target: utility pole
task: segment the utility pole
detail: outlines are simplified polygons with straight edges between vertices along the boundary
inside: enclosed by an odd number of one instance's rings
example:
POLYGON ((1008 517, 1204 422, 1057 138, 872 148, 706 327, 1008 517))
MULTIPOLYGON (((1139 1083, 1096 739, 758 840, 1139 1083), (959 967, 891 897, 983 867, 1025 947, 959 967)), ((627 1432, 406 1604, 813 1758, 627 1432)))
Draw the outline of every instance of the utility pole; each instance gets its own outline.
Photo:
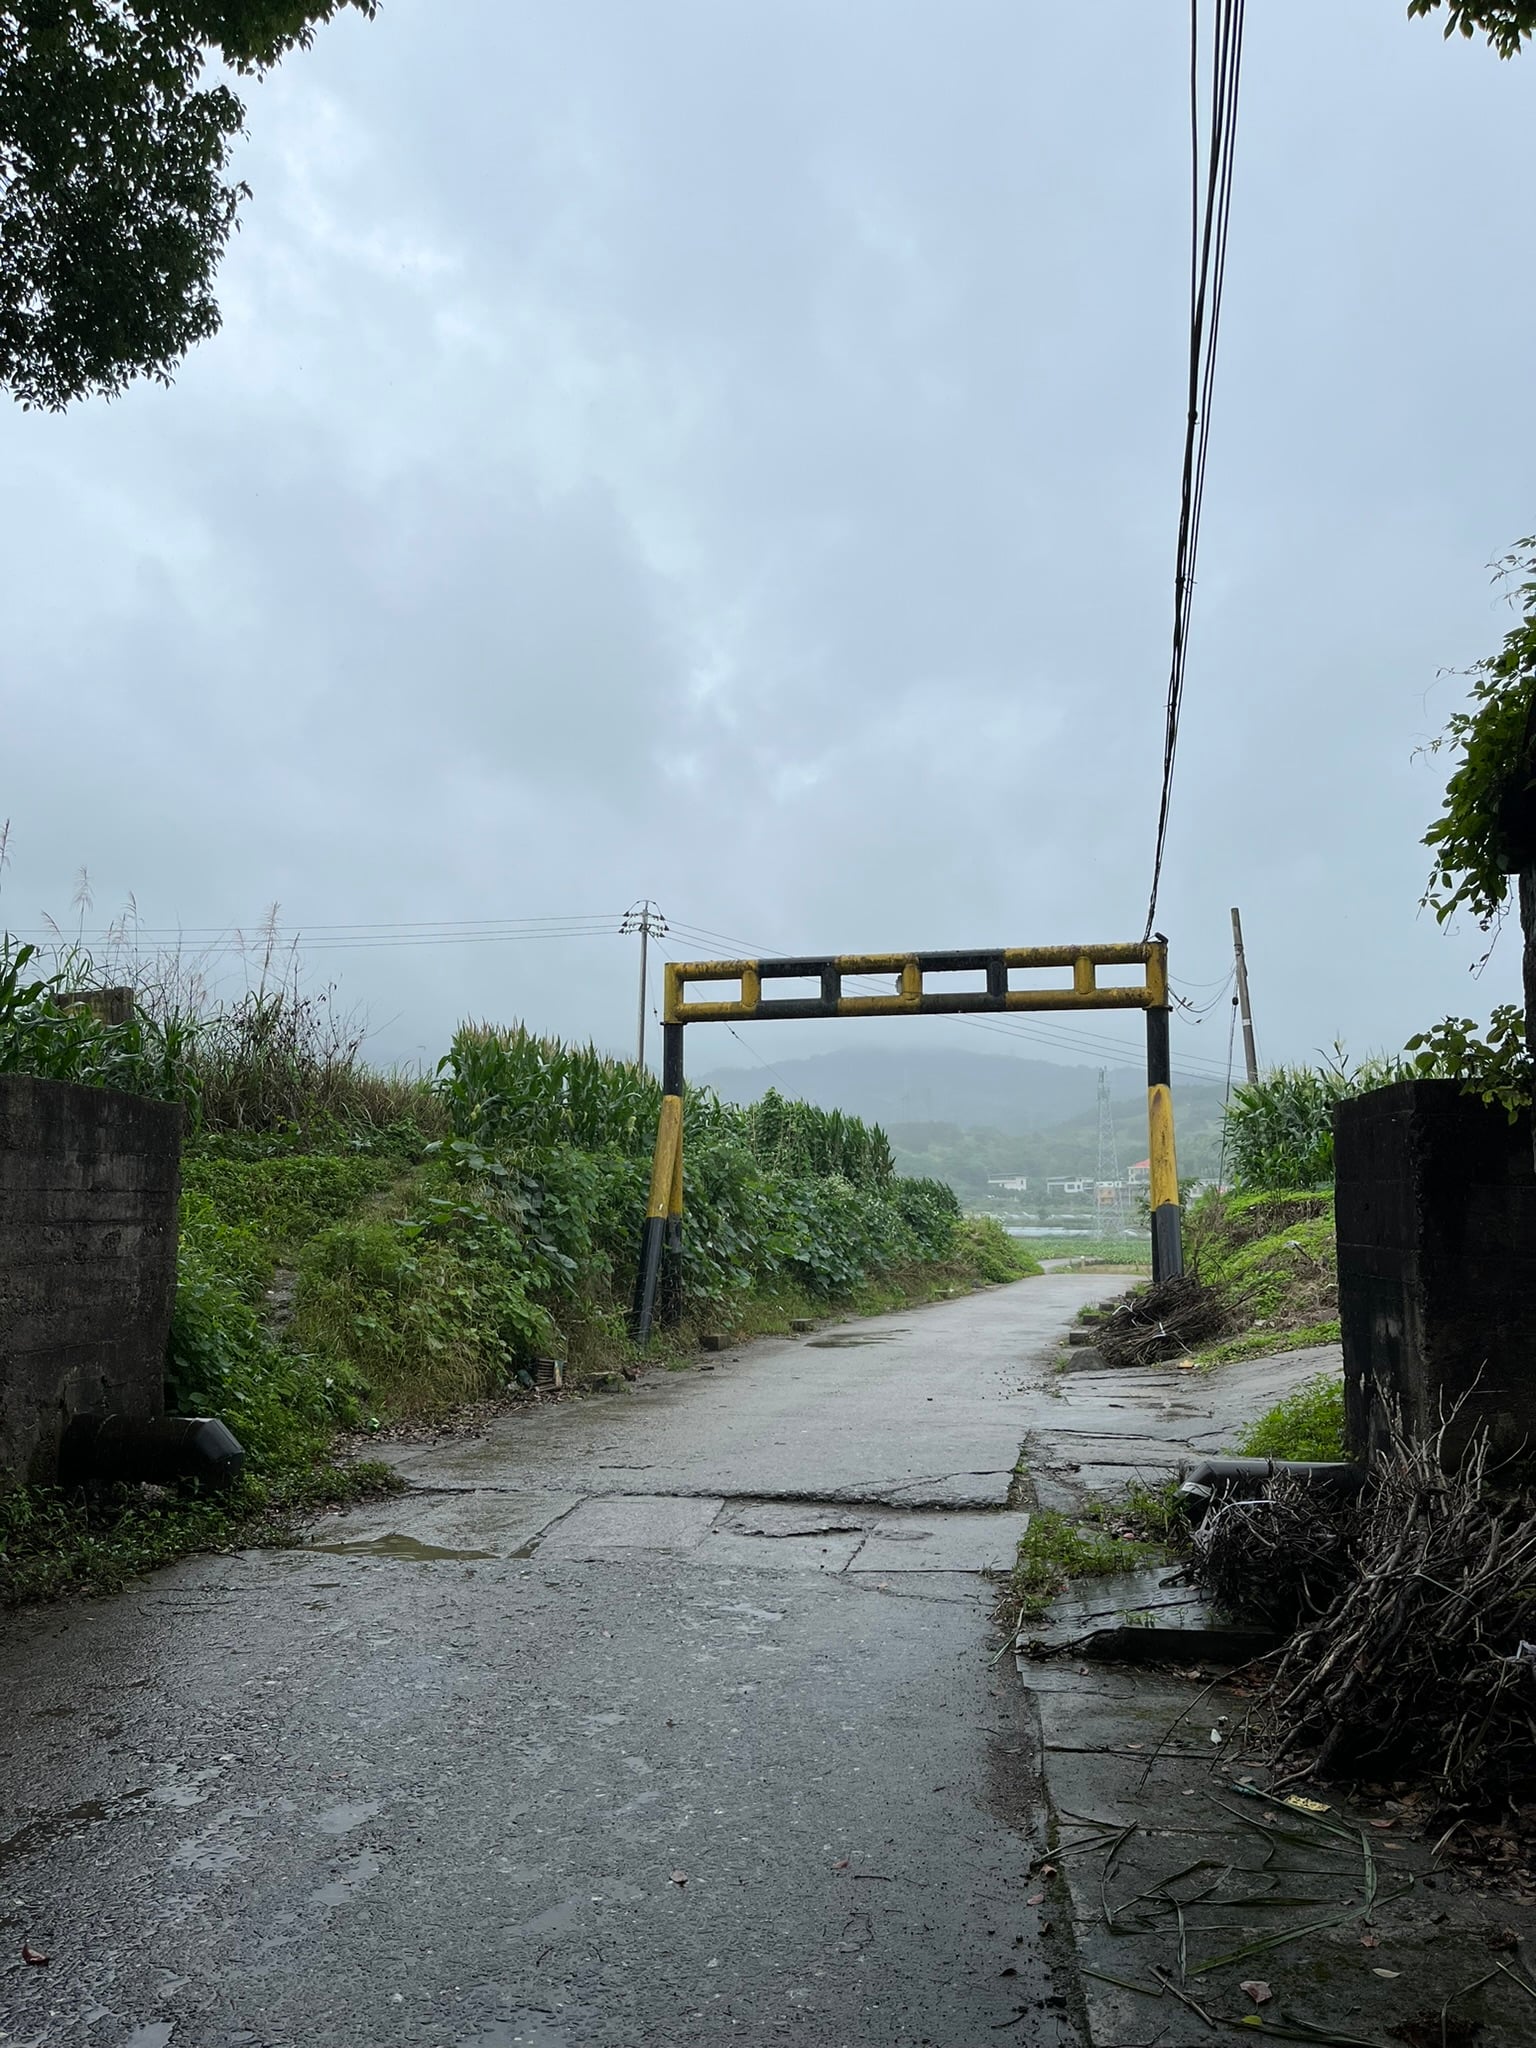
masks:
POLYGON ((1250 1086, 1256 1084, 1259 1079, 1244 947, 1239 910, 1235 906, 1231 911, 1235 956, 1235 969, 1237 992, 1243 1035, 1247 1081, 1250 1086))
POLYGON ((643 1069, 645 1065, 645 1047, 648 1001, 648 950, 651 937, 663 938, 667 935, 668 927, 666 921, 653 901, 647 898, 632 906, 625 915, 621 927, 623 933, 639 932, 640 940, 637 1064, 643 1069))

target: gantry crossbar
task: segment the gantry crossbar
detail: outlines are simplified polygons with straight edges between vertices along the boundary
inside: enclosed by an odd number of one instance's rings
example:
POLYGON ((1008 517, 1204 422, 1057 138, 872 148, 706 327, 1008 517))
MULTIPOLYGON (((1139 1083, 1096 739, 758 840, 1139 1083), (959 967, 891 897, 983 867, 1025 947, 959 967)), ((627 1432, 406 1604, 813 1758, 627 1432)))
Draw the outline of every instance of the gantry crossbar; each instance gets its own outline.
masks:
POLYGON ((855 1016, 943 1015, 992 1012, 1166 1007, 1166 949, 1161 943, 1147 943, 669 963, 666 968, 664 1022, 677 1024, 855 1016), (890 993, 844 994, 845 980, 893 977, 895 985, 890 993), (764 991, 776 981, 817 981, 818 994, 775 998, 764 991), (1100 985, 1100 967, 1141 966, 1141 980, 1100 985), (690 985, 737 983, 735 996, 690 1000, 690 985), (977 978, 970 989, 928 988, 929 975, 965 974, 977 978), (1068 970, 1070 979, 1045 986, 1015 983, 1015 975, 1068 970))
POLYGON ((1172 1113, 1166 943, 1160 938, 1132 943, 668 963, 665 971, 663 1097, 631 1321, 637 1342, 648 1341, 660 1283, 664 1318, 675 1319, 681 1298, 684 1034, 688 1023, 887 1016, 1137 1009, 1146 1012, 1151 1222, 1154 1279, 1182 1271, 1182 1239, 1172 1113), (845 994, 846 981, 892 979, 889 991, 845 994), (775 996, 764 990, 789 981, 816 983, 816 993, 775 996), (1100 982, 1099 970, 1140 967, 1140 979, 1100 982), (966 986, 930 986, 929 977, 968 976, 966 986), (702 1000, 689 993, 700 986, 713 991, 702 1000), (1017 977, 1057 976, 1045 982, 1017 977))

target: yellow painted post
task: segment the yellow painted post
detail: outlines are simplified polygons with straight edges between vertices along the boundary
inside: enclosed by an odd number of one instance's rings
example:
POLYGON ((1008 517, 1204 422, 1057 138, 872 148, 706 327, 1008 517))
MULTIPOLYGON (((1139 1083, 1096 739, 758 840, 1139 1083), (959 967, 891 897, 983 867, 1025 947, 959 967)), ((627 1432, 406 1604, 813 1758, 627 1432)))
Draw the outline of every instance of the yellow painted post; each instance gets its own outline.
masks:
POLYGON ((641 1347, 648 1342, 652 1324, 663 1245, 674 1195, 680 1200, 682 1103, 679 1095, 668 1094, 662 1098, 631 1318, 632 1335, 641 1347))
POLYGON ((1168 1008, 1162 1007, 1147 1010, 1149 1153, 1149 1202, 1151 1215, 1153 1281, 1175 1277, 1183 1272, 1182 1232, 1172 1099, 1168 1008))

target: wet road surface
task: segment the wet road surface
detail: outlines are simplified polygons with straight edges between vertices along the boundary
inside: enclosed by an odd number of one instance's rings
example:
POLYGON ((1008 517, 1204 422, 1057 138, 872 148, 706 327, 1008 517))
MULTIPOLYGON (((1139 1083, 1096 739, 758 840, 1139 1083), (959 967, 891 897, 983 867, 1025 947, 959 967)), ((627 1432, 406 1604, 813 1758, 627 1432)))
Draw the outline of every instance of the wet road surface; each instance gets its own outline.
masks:
POLYGON ((1041 1815, 1026 1697, 990 1654, 988 1566, 1005 1561, 1022 1518, 1003 1509, 1041 1352, 1101 1280, 1062 1274, 805 1339, 752 1346, 710 1372, 649 1375, 639 1388, 502 1418, 485 1438, 398 1451, 413 1492, 321 1526, 308 1550, 189 1561, 115 1600, 31 1613, 8 1625, 0 1782, 0 2041, 119 2048, 418 2048, 630 2048, 630 2044, 796 2041, 819 2048, 963 2048, 998 2040, 1065 2048, 1075 2041, 1070 1984, 1026 1877, 1041 1815))

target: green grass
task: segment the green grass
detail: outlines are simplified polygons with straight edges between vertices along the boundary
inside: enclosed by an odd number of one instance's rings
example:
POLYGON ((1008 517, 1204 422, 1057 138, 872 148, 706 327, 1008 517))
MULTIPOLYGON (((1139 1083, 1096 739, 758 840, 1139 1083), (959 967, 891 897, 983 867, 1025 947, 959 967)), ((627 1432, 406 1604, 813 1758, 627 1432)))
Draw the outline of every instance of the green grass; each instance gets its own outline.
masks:
MULTIPOLYGON (((1019 1546, 1009 1586, 1019 1624, 1043 1620, 1052 1601, 1066 1593, 1079 1581, 1124 1573, 1162 1561, 1167 1554, 1164 1544, 1138 1532, 1149 1525, 1140 1521, 1133 1506, 1120 1510, 1094 1505, 1075 1517, 1052 1510, 1034 1510, 1019 1546)), ((1153 1526, 1163 1527, 1167 1515, 1159 1506, 1153 1526)), ((1159 1498, 1148 1493, 1149 1504, 1159 1498)))
POLYGON ((302 1245, 328 1225, 351 1216, 390 1183, 394 1170, 390 1162, 373 1157, 322 1152, 241 1160, 193 1153, 183 1161, 182 1184, 186 1192, 204 1199, 224 1226, 244 1231, 275 1260, 294 1256, 302 1245))
POLYGON ((365 1461, 347 1465, 324 1464, 273 1477, 246 1474, 228 1494, 201 1496, 122 1486, 93 1496, 67 1494, 57 1489, 23 1488, 0 1495, 0 1607, 71 1596, 115 1593, 143 1574, 194 1553, 292 1545, 305 1517, 323 1508, 381 1497, 402 1490, 404 1481, 385 1463, 365 1461))
POLYGON ((1237 1449, 1240 1455, 1304 1461, 1340 1461, 1346 1457, 1343 1382, 1326 1375, 1317 1375, 1246 1428, 1238 1438, 1237 1449))
POLYGON ((1088 1263, 1150 1269, 1151 1258, 1150 1241, 1142 1237, 1094 1239, 1083 1237, 1032 1237, 1027 1240, 1013 1240, 1027 1246, 1030 1253, 1038 1260, 1082 1260, 1088 1263))
POLYGON ((1332 1195, 1325 1191, 1288 1190, 1274 1193, 1208 1194, 1191 1206, 1185 1225, 1186 1261, 1205 1283, 1224 1294, 1231 1306, 1227 1334, 1196 1349, 1199 1364, 1218 1365, 1339 1340, 1336 1252, 1332 1195))
POLYGON ((1294 1327, 1253 1329, 1238 1337, 1223 1340, 1200 1349, 1196 1355, 1201 1366, 1217 1366, 1341 1341, 1341 1328, 1338 1318, 1294 1327))

